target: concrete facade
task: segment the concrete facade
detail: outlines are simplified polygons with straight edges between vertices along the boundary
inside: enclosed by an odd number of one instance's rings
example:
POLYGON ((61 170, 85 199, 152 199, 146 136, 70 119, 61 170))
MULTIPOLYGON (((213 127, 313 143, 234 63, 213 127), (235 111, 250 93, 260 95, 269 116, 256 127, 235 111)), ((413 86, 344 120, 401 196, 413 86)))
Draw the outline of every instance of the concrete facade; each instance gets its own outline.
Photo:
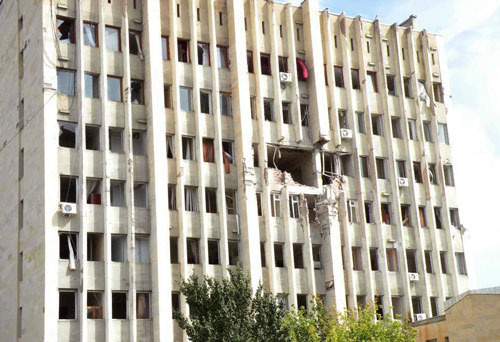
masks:
POLYGON ((319 10, 317 0, 306 0, 300 7, 260 0, 42 0, 0 1, 0 45, 6 47, 0 56, 0 132, 1 216, 0 273, 0 331, 5 341, 181 341, 187 339, 171 320, 171 309, 190 310, 178 292, 178 282, 194 274, 222 277, 238 263, 249 273, 254 288, 261 282, 289 306, 305 305, 317 294, 329 305, 342 309, 376 300, 384 313, 419 319, 443 314, 445 300, 469 289, 447 128, 449 90, 442 38, 417 29, 415 17, 391 26, 319 10), (66 202, 73 213, 63 213, 66 202))

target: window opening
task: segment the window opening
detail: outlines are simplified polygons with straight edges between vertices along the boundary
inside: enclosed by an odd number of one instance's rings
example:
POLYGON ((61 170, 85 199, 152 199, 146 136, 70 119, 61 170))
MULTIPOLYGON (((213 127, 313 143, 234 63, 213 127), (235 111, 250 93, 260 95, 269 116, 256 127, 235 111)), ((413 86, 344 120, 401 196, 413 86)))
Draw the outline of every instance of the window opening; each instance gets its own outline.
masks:
POLYGON ((76 148, 77 145, 76 140, 77 134, 76 136, 77 125, 76 123, 59 121, 58 123, 59 125, 59 146, 62 147, 72 148, 76 148))
POLYGON ((187 211, 196 212, 198 211, 198 207, 197 188, 195 187, 189 186, 185 186, 184 192, 185 200, 185 210, 187 211))

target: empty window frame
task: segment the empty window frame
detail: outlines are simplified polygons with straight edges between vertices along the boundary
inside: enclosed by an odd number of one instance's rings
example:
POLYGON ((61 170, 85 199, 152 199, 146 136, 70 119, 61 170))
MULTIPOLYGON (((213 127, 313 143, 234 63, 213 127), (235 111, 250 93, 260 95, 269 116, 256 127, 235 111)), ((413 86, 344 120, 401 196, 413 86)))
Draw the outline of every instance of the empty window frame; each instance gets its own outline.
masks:
POLYGON ((211 114, 212 112, 212 94, 210 90, 200 89, 200 112, 206 114, 211 114))
POLYGON ((352 155, 350 154, 346 154, 341 156, 340 157, 340 171, 341 175, 348 176, 352 177, 354 174, 354 172, 352 160, 352 155))
POLYGON ((144 103, 144 81, 135 79, 131 79, 131 102, 132 104, 143 105, 144 103))
POLYGON ((297 306, 300 310, 301 308, 307 310, 308 308, 308 304, 307 295, 305 294, 297 294, 297 306))
POLYGON ((257 210, 258 217, 259 216, 263 216, 262 203, 262 193, 260 192, 256 192, 257 210))
POLYGON ((458 209, 454 208, 450 208, 449 211, 450 219, 450 223, 453 227, 458 228, 460 228, 460 221, 458 209))
POLYGON ((364 203, 365 221, 367 223, 374 223, 373 208, 373 203, 369 201, 365 201, 364 203))
POLYGON ((225 199, 227 214, 230 215, 236 215, 237 211, 236 202, 236 190, 229 189, 225 189, 225 199))
POLYGON ((207 213, 217 213, 217 190, 214 188, 205 188, 205 208, 207 213))
POLYGON ((215 161, 214 148, 214 139, 207 138, 203 138, 202 142, 203 146, 203 161, 209 163, 214 163, 215 161))
POLYGON ((309 125, 309 109, 308 104, 300 104, 301 116, 301 125, 304 127, 308 127, 309 125))
POLYGON ((75 21, 73 18, 69 18, 63 17, 58 16, 56 20, 57 24, 57 36, 59 41, 61 42, 68 43, 73 43, 73 45, 76 41, 75 36, 75 21))
POLYGON ((165 84, 164 87, 164 107, 167 108, 172 108, 171 89, 171 85, 167 84, 165 84))
POLYGON ((303 251, 303 244, 298 243, 294 243, 293 246, 293 252, 294 264, 294 268, 300 269, 304 268, 303 251))
POLYGON ((284 258, 284 244, 280 243, 276 243, 275 242, 274 247, 275 267, 285 267, 284 258))
POLYGON ((336 87, 344 88, 343 68, 342 66, 341 66, 334 66, 334 70, 335 82, 336 87))
POLYGON ((89 204, 100 205, 102 201, 102 190, 101 179, 93 178, 87 178, 86 181, 87 200, 86 200, 88 205, 89 204))
POLYGON ((289 198, 289 203, 290 217, 292 218, 296 218, 296 219, 300 218, 300 200, 299 195, 290 195, 289 198))
POLYGON ((361 254, 361 247, 352 246, 352 250, 353 270, 357 271, 361 271, 363 270, 363 266, 361 254))
POLYGON ((447 256, 447 252, 445 251, 441 251, 439 252, 441 265, 441 270, 443 274, 447 274, 449 273, 447 256))
POLYGON ((373 71, 367 71, 367 91, 369 92, 373 92, 377 93, 378 91, 377 77, 377 73, 373 71))
POLYGON ((429 121, 423 121, 423 124, 424 138, 426 142, 432 142, 432 137, 431 122, 429 121))
POLYGON ((410 273, 417 273, 417 269, 416 250, 412 249, 407 249, 406 251, 406 255, 408 271, 410 273))
POLYGON ((111 127, 109 129, 109 150, 112 152, 119 153, 123 153, 123 128, 111 127))
POLYGON ((270 194, 271 206, 271 216, 274 217, 281 217, 281 197, 279 193, 272 193, 270 194))
POLYGON ((117 235, 113 234, 111 237, 111 261, 116 262, 127 262, 127 236, 125 235, 117 235))
POLYGON ((361 177, 365 178, 369 178, 369 161, 367 156, 360 156, 360 167, 361 177))
POLYGON ((393 138, 397 138, 400 139, 402 138, 401 129, 401 121, 399 117, 394 117, 394 115, 391 119, 392 134, 393 138))
POLYGON ((87 233, 87 261, 104 261, 104 237, 103 233, 87 233))
POLYGON ((57 73, 57 93, 70 96, 75 96, 76 81, 75 76, 77 71, 68 69, 57 68, 56 75, 57 73))
POLYGON ((250 73, 254 73, 253 60, 253 55, 252 51, 247 51, 247 58, 248 72, 250 73))
POLYGON ((121 102, 122 100, 122 78, 120 77, 107 75, 107 82, 108 100, 111 101, 121 102))
POLYGON ((398 176, 403 178, 407 178, 406 173, 405 161, 403 160, 397 160, 396 163, 397 168, 398 176))
POLYGON ((125 205, 125 194, 124 190, 125 186, 125 182, 124 181, 116 180, 111 180, 110 183, 110 200, 111 206, 118 207, 124 207, 125 205))
POLYGON ((442 229, 443 227, 441 211, 441 207, 434 207, 434 214, 435 224, 437 229, 442 229))
POLYGON ((413 311, 414 315, 421 313, 423 313, 423 311, 421 303, 421 297, 419 296, 412 296, 411 298, 413 311))
POLYGON ((219 92, 220 108, 221 112, 219 113, 223 116, 233 117, 232 116, 232 105, 231 94, 229 93, 223 92, 219 92))
POLYGON ((371 247, 369 248, 370 256, 370 262, 371 270, 374 271, 379 271, 378 252, 378 248, 376 247, 371 247))
POLYGON ((454 178, 453 169, 452 165, 444 165, 443 168, 445 181, 445 185, 448 186, 455 186, 455 182, 454 178))
POLYGON ((192 89, 193 88, 183 87, 179 87, 179 92, 180 106, 181 110, 188 112, 192 112, 193 110, 192 89))
POLYGON ((457 267, 458 274, 461 275, 467 275, 467 270, 465 256, 463 252, 456 252, 455 255, 457 267))
POLYGON ((87 73, 87 71, 84 75, 85 89, 85 97, 90 98, 99 98, 100 94, 99 93, 99 74, 87 73))
POLYGON ((199 239, 195 238, 188 238, 186 239, 187 247, 186 245, 187 251, 187 263, 190 264, 198 264, 200 263, 199 252, 199 239))
POLYGON ((426 272, 430 274, 431 274, 435 271, 433 271, 432 256, 432 251, 430 250, 425 250, 424 252, 425 262, 426 272))
POLYGON ((198 65, 206 66, 210 66, 210 54, 209 43, 199 42, 197 44, 198 61, 198 65))
POLYGON ((428 164, 428 169, 429 179, 430 183, 436 185, 438 184, 438 177, 436 165, 437 164, 431 163, 428 164))
POLYGON ((78 194, 77 190, 78 178, 77 176, 66 176, 60 175, 60 202, 77 203, 78 194))
POLYGON ((88 291, 87 294, 87 319, 103 319, 103 294, 102 292, 94 291, 88 291))
POLYGON ((389 95, 397 96, 396 87, 396 77, 393 75, 388 75, 386 76, 387 84, 387 90, 389 95))
POLYGON ((171 264, 177 264, 179 263, 178 250, 178 237, 170 237, 170 260, 171 264))
POLYGON ((373 135, 382 136, 383 136, 383 116, 380 114, 372 114, 372 131, 373 135))
POLYGON ((148 206, 147 183, 143 183, 135 182, 134 185, 134 206, 137 208, 147 208, 148 206))
POLYGON ((77 306, 78 308, 77 299, 77 290, 73 290, 67 289, 69 290, 59 290, 59 320, 77 320, 77 306))
POLYGON ((265 244, 266 243, 262 242, 260 244, 260 249, 261 263, 261 267, 266 267, 266 257, 265 248, 265 244))
POLYGON ((261 67, 261 71, 263 75, 271 75, 271 66, 270 55, 268 54, 261 53, 260 58, 261 67))
POLYGON ((357 127, 358 133, 366 133, 365 121, 365 117, 364 112, 356 112, 357 127))
POLYGON ((279 56, 278 58, 279 72, 288 72, 288 66, 287 57, 279 56))
POLYGON ((195 151, 194 138, 192 137, 183 136, 182 139, 182 155, 184 160, 195 160, 195 151))
POLYGON ((85 129, 85 133, 86 149, 89 150, 100 150, 100 128, 99 126, 91 125, 86 125, 85 129))
POLYGON ((351 70, 352 88, 356 90, 362 89, 360 87, 359 70, 360 69, 351 69, 351 70))
POLYGON ((391 215, 390 204, 388 203, 381 203, 381 207, 382 223, 387 224, 391 224, 391 215))
POLYGON ((175 149, 174 136, 172 135, 167 135, 166 138, 166 142, 167 158, 172 159, 175 157, 175 149))
POLYGON ((150 247, 149 240, 150 242, 149 236, 141 235, 136 235, 135 238, 135 262, 139 264, 149 264, 150 262, 150 247))
POLYGON ((423 227, 427 227, 427 222, 426 211, 425 206, 419 206, 418 208, 419 214, 419 218, 420 226, 423 227))
POLYGON ((282 104, 282 111, 283 123, 286 124, 291 124, 293 123, 292 119, 291 104, 292 103, 283 101, 282 104))
POLYGON ((146 153, 146 131, 133 130, 132 135, 132 146, 133 154, 136 155, 145 155, 146 153))
POLYGON ((78 256, 78 233, 64 232, 59 232, 59 259, 64 260, 77 260, 78 256))
MULTIPOLYGON (((438 315, 437 300, 439 298, 435 297, 430 297, 431 311, 432 316, 434 317, 438 315)), ((427 340, 426 342, 428 342, 427 340)), ((446 342, 446 339, 445 340, 446 342)))
POLYGON ((127 293, 125 292, 112 292, 112 299, 111 297, 112 305, 112 319, 127 319, 127 293))
POLYGON ((228 240, 228 250, 229 256, 228 254, 229 260, 229 265, 233 265, 234 266, 238 265, 239 261, 239 248, 238 241, 228 240))
POLYGON ((141 31, 129 30, 129 53, 135 55, 139 55, 137 56, 142 57, 142 46, 141 31))
POLYGON ((264 109, 264 115, 265 121, 275 121, 274 115, 273 100, 274 99, 265 98, 263 99, 264 109))
POLYGON ((312 254, 314 266, 314 269, 321 269, 321 245, 312 245, 312 254))
POLYGON ((347 111, 343 109, 339 109, 338 112, 339 125, 341 129, 344 128, 344 129, 348 129, 349 127, 347 113, 347 111))
POLYGON ((401 207, 401 212, 402 222, 403 226, 410 227, 412 226, 410 210, 410 205, 404 204, 402 204, 401 207))
POLYGON ((422 183, 421 162, 413 162, 413 171, 416 184, 417 183, 422 183))
POLYGON ((189 186, 185 186, 184 190, 185 202, 185 209, 186 211, 197 212, 198 210, 198 202, 197 191, 197 187, 189 186))
POLYGON ((162 57, 163 60, 168 60, 170 59, 169 42, 169 37, 167 36, 162 36, 161 39, 162 57))
POLYGON ((376 158, 376 162, 377 178, 380 179, 386 179, 385 160, 384 158, 376 158))
POLYGON ((404 77, 403 80, 404 94, 406 98, 412 98, 411 93, 411 78, 407 77, 404 77))
POLYGON ((77 133, 76 135, 77 128, 77 124, 75 123, 62 121, 58 121, 59 129, 59 146, 61 147, 72 148, 76 148, 77 146, 77 133))
POLYGON ((209 264, 213 265, 217 265, 220 264, 219 257, 219 240, 213 240, 209 239, 207 243, 208 249, 208 260, 209 264))
POLYGON ((357 201, 355 200, 347 200, 348 221, 348 222, 353 223, 358 222, 357 207, 357 201))
POLYGON ((433 90, 434 98, 435 102, 443 103, 444 102, 443 97, 443 92, 441 83, 434 82, 432 85, 433 86, 433 90))
POLYGON ((217 52, 218 68, 225 69, 229 68, 229 62, 228 47, 226 46, 217 46, 217 52))
POLYGON ((172 305, 172 313, 175 311, 180 311, 180 293, 175 291, 173 291, 171 295, 172 305))
POLYGON ((416 125, 416 120, 414 119, 408 119, 408 129, 409 139, 412 140, 418 140, 417 130, 416 125))
POLYGON ((388 248, 386 249, 387 263, 388 271, 393 272, 397 272, 398 270, 397 254, 397 250, 394 248, 388 248))
POLYGON ((234 152, 233 145, 234 145, 232 141, 228 141, 224 140, 222 142, 222 156, 225 168, 225 172, 230 174, 230 164, 234 164, 234 152))
POLYGON ((448 133, 447 124, 442 123, 438 123, 438 132, 439 142, 443 144, 449 144, 449 138, 448 133))
POLYGON ((178 60, 179 62, 190 63, 190 55, 189 44, 189 40, 183 39, 179 39, 177 40, 178 52, 178 60))
POLYGON ((107 26, 105 28, 105 35, 106 49, 109 51, 121 52, 121 45, 120 28, 117 27, 107 26))

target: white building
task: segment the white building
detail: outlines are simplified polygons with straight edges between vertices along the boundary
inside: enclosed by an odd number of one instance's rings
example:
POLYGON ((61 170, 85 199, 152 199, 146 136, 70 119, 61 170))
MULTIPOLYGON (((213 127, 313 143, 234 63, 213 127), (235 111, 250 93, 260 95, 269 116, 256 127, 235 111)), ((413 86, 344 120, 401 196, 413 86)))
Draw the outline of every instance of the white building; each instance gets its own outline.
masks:
POLYGON ((307 0, 299 7, 262 0, 44 0, 36 1, 0 1, 0 88, 0 208, 1 228, 0 251, 0 332, 4 341, 179 341, 185 339, 170 317, 173 306, 188 311, 177 284, 194 273, 222 277, 230 266, 240 264, 249 274, 254 287, 261 283, 288 305, 307 305, 315 294, 324 297, 326 303, 341 309, 376 300, 385 312, 420 319, 443 314, 443 301, 468 289, 447 127, 449 91, 441 37, 415 30, 415 17, 391 26, 319 10, 317 0, 307 0))

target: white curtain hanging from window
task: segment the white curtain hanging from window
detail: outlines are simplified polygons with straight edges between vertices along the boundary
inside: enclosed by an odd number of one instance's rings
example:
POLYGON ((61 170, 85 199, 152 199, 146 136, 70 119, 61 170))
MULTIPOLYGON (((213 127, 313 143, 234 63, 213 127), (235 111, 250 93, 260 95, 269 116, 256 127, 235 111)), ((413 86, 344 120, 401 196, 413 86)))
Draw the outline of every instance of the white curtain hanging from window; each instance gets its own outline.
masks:
POLYGON ((172 191, 169 191, 169 208, 173 210, 176 208, 176 195, 175 186, 172 191))
POLYGON ((421 101, 425 101, 426 106, 429 107, 430 107, 430 97, 429 97, 425 87, 425 84, 421 82, 418 82, 418 91, 419 97, 421 101))
POLYGON ((192 253, 193 254, 195 263, 197 264, 199 263, 198 259, 199 261, 198 245, 196 240, 192 239, 191 241, 190 239, 190 246, 192 253))
POLYGON ((76 268, 75 256, 75 252, 73 248, 73 245, 71 239, 71 234, 68 234, 67 237, 67 241, 69 252, 69 269, 73 272, 76 268))
POLYGON ((168 155, 172 155, 170 156, 174 157, 174 141, 173 136, 169 136, 167 137, 168 141, 167 148, 168 155))
POLYGON ((209 61, 209 48, 207 44, 198 44, 199 52, 201 52, 201 59, 202 65, 207 66, 210 64, 209 61))
POLYGON ((134 36, 136 43, 138 51, 138 55, 141 60, 143 59, 143 53, 141 47, 139 34, 134 34, 134 36))
POLYGON ((196 189, 192 188, 186 188, 185 191, 186 211, 198 211, 198 205, 196 193, 196 189))
POLYGON ((96 32, 95 31, 95 26, 88 24, 84 24, 83 26, 84 40, 84 44, 90 46, 94 47, 96 46, 95 37, 96 32))
POLYGON ((94 193, 94 192, 97 188, 99 184, 99 180, 89 180, 88 178, 87 183, 87 198, 88 198, 90 194, 94 193))
POLYGON ((105 35, 106 46, 108 50, 115 51, 119 51, 119 39, 118 34, 119 36, 118 30, 110 28, 106 28, 105 35))
POLYGON ((136 240, 136 263, 142 264, 146 264, 149 263, 150 259, 149 246, 149 239, 144 237, 137 237, 136 240))

